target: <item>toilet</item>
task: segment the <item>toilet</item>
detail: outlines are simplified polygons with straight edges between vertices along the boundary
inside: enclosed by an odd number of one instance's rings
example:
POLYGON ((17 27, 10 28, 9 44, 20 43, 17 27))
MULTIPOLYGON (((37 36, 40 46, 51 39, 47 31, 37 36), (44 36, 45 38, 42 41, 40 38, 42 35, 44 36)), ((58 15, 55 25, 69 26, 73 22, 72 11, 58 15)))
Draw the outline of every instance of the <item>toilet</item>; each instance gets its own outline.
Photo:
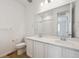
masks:
POLYGON ((23 42, 21 43, 16 44, 17 55, 21 55, 21 54, 25 53, 26 44, 23 42))

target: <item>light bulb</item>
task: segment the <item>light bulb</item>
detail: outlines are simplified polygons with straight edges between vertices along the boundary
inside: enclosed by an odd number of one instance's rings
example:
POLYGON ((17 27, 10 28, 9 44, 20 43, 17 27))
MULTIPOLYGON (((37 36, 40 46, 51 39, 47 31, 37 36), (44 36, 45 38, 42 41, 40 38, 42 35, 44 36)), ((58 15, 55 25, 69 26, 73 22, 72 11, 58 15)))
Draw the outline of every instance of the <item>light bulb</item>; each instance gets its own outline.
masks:
POLYGON ((52 2, 53 2, 53 0, 49 0, 52 2))
POLYGON ((45 5, 43 4, 45 3, 41 2, 41 6, 45 5))
POLYGON ((45 4, 49 3, 48 2, 48 0, 45 0, 45 4))

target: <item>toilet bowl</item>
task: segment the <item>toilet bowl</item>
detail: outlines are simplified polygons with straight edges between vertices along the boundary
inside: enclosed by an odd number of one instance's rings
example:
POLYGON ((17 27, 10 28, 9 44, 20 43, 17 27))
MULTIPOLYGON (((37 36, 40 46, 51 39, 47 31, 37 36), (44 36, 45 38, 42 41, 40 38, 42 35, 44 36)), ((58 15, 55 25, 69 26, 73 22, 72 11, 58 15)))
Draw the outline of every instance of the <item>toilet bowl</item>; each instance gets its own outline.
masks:
POLYGON ((20 55, 24 53, 25 52, 26 44, 24 43, 20 43, 16 44, 17 55, 20 55))
POLYGON ((17 45, 16 43, 16 48, 19 49, 25 47, 25 43, 18 43, 17 45))

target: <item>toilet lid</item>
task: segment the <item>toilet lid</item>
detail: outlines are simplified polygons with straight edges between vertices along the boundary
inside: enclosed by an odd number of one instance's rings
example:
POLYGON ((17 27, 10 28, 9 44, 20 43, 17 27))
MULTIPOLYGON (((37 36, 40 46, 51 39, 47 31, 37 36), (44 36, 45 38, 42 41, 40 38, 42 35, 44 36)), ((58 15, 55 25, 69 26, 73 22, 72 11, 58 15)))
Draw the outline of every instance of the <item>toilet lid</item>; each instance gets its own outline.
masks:
POLYGON ((18 43, 20 44, 16 44, 16 48, 17 47, 25 46, 25 43, 18 43))

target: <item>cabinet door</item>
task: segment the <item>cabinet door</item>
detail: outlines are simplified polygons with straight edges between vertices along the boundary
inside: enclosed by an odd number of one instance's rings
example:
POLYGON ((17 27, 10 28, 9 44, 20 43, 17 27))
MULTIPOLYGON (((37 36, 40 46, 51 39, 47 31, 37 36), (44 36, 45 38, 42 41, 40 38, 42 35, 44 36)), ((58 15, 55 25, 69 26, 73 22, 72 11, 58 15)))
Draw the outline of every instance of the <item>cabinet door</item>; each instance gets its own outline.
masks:
POLYGON ((62 54, 64 58, 79 58, 79 51, 74 50, 65 48, 63 48, 62 52, 63 50, 63 54, 62 54))
POLYGON ((47 58, 48 58, 48 44, 45 43, 44 46, 44 57, 47 58))
POLYGON ((43 58, 44 56, 44 44, 40 42, 34 41, 34 48, 33 57, 36 58, 43 58))
POLYGON ((33 57, 33 41, 29 39, 27 39, 25 40, 26 44, 26 52, 28 56, 33 57))
POLYGON ((47 57, 50 58, 59 58, 62 56, 61 53, 62 55, 61 51, 62 53, 61 49, 63 48, 52 45, 49 45, 48 43, 47 54, 48 54, 47 57))

